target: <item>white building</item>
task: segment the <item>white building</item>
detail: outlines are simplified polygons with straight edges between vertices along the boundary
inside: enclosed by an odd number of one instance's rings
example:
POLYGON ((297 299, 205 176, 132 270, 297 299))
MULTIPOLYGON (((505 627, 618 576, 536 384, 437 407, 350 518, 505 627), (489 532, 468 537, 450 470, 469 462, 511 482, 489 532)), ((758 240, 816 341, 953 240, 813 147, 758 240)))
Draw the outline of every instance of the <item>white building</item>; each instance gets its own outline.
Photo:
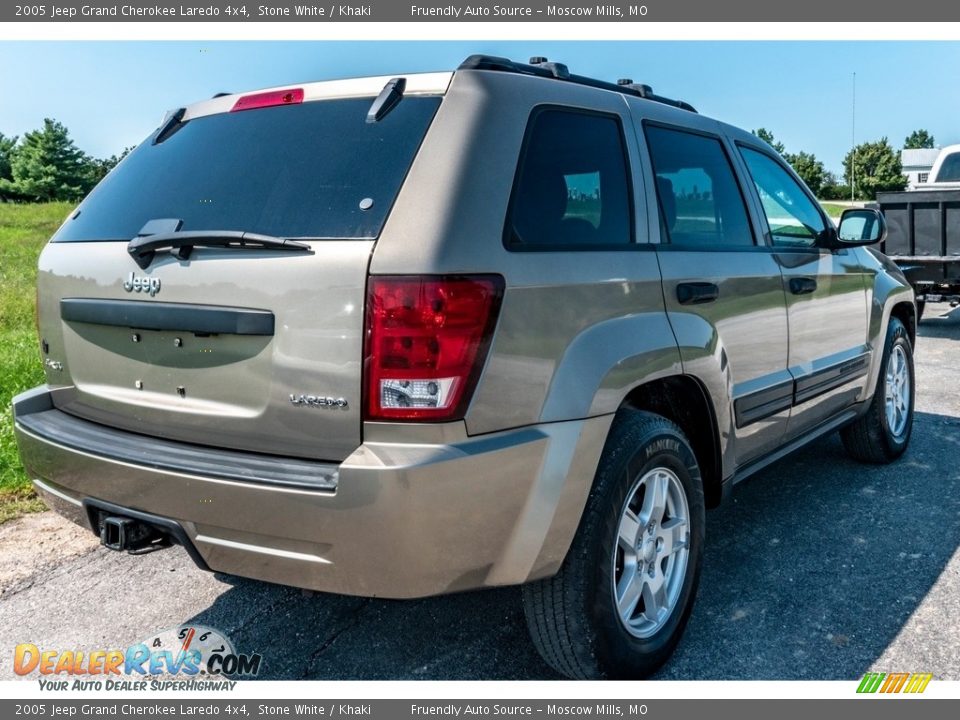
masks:
POLYGON ((929 174, 940 151, 938 148, 925 149, 905 149, 901 151, 902 172, 908 179, 908 190, 916 189, 917 185, 928 182, 929 174))

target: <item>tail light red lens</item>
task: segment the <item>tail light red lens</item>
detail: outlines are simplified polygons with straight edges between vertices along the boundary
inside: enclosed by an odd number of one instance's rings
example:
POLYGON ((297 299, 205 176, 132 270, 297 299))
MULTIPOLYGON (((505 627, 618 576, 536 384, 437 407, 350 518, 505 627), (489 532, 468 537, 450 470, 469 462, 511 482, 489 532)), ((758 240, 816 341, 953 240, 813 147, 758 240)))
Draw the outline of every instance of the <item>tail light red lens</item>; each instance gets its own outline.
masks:
POLYGON ((387 420, 447 421, 462 418, 485 359, 495 325, 503 293, 503 279, 498 276, 374 276, 369 279, 366 316, 365 369, 366 419, 387 420))
POLYGON ((283 105, 296 104, 302 103, 304 99, 304 92, 302 88, 289 89, 265 92, 242 96, 237 100, 232 108, 231 112, 283 105))

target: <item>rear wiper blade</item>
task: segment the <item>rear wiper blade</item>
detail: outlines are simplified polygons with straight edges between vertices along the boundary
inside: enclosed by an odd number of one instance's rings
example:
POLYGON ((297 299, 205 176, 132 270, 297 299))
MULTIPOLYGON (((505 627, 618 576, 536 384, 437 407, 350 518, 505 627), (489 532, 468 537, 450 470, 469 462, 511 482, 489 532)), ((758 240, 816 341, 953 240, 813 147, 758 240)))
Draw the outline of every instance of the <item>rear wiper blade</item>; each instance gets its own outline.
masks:
POLYGON ((186 231, 147 235, 135 238, 128 243, 127 252, 142 269, 149 267, 157 251, 170 249, 177 258, 188 260, 195 246, 259 250, 284 251, 310 251, 310 245, 290 239, 240 231, 186 231))

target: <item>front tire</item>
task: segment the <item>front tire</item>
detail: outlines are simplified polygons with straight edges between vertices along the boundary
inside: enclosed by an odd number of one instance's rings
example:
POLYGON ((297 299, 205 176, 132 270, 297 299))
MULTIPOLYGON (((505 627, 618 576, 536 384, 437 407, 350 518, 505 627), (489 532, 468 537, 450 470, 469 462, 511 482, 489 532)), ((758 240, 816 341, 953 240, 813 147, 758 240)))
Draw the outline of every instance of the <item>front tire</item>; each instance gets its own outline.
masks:
POLYGON ((909 336, 902 322, 895 317, 890 317, 877 385, 868 411, 854 422, 841 431, 841 437, 848 453, 854 458, 863 462, 882 464, 891 462, 901 456, 908 446, 912 430, 915 393, 913 354, 909 336))
POLYGON ((645 412, 623 410, 614 420, 576 536, 558 575, 523 586, 522 593, 526 618, 534 643, 548 664, 567 677, 586 679, 645 677, 660 667, 672 653, 686 626, 699 580, 705 524, 702 480, 696 458, 681 429, 665 418, 645 412))

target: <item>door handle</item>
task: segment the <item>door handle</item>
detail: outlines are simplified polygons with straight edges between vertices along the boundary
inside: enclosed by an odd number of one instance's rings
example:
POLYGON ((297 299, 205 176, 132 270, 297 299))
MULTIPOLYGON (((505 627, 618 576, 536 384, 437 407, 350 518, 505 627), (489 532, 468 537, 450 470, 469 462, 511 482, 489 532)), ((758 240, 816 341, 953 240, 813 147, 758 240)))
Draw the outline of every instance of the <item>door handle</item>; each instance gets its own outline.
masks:
POLYGON ((807 277, 794 277, 789 279, 789 288, 791 293, 797 295, 811 294, 817 290, 817 283, 816 279, 807 277))
POLYGON ((713 283, 701 282, 692 282, 688 283, 681 283, 676 286, 676 293, 678 302, 683 305, 708 303, 717 299, 719 295, 719 286, 713 283))

